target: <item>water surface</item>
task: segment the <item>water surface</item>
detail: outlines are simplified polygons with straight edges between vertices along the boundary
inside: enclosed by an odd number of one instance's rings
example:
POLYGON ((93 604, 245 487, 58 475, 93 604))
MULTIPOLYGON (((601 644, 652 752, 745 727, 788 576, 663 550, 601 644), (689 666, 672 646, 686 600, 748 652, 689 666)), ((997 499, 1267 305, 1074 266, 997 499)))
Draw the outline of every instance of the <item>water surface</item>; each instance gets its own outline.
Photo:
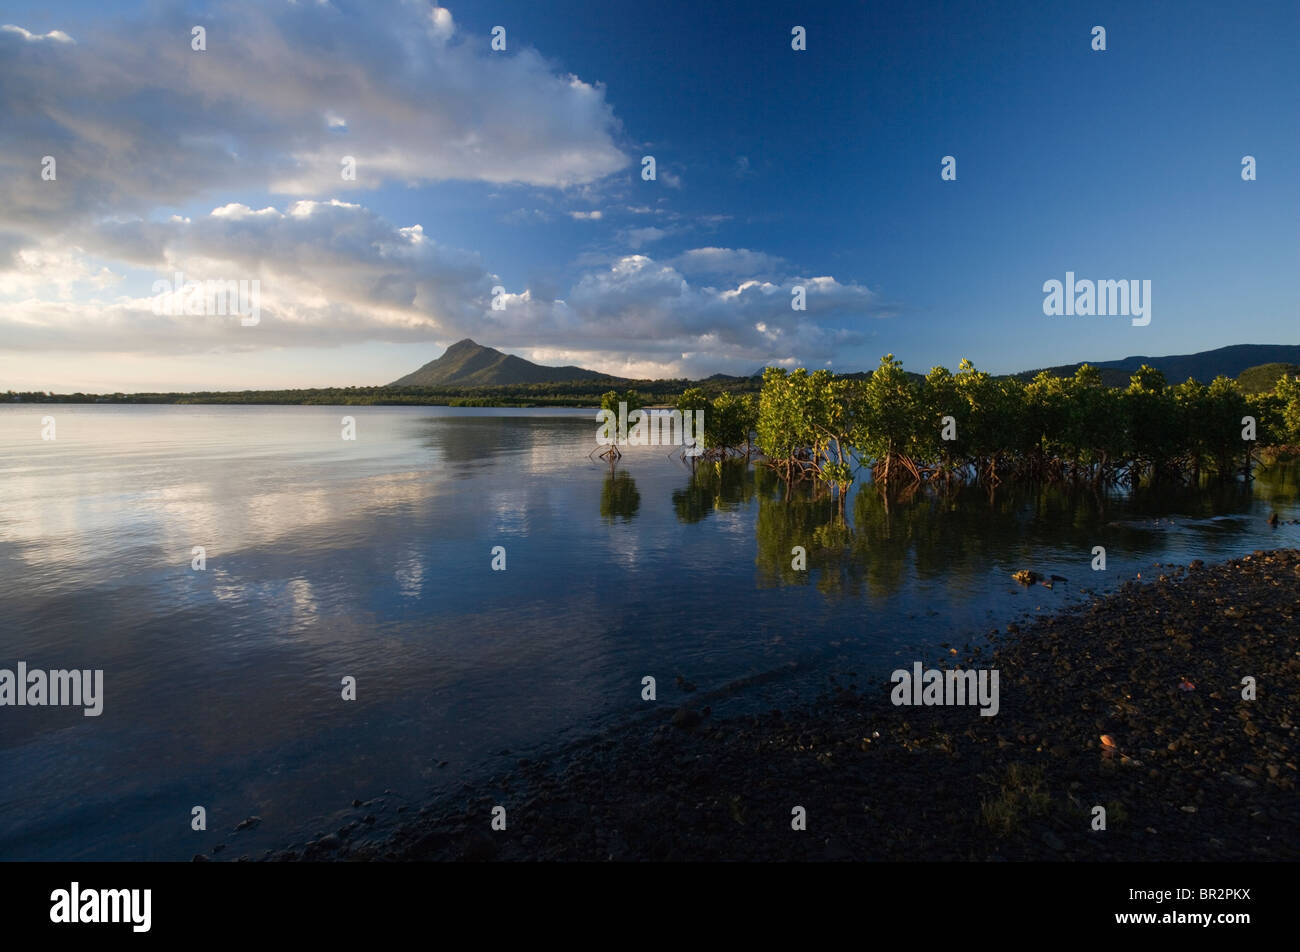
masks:
POLYGON ((0 405, 0 667, 104 669, 104 714, 94 719, 64 708, 0 708, 0 859, 185 859, 212 846, 249 814, 264 822, 241 836, 239 850, 252 853, 335 828, 339 809, 390 788, 415 802, 647 710, 640 679, 657 677, 660 705, 679 703, 678 674, 706 693, 755 675, 782 675, 728 702, 734 709, 814 692, 828 674, 857 670, 864 684, 949 642, 961 646, 1021 615, 1058 610, 1088 588, 1106 590, 1159 562, 1209 561, 1298 541, 1297 526, 1267 527, 1267 516, 1299 517, 1295 469, 1274 470, 1252 485, 1098 495, 1022 486, 885 500, 870 486, 846 500, 842 519, 833 500, 788 499, 762 469, 688 467, 662 447, 630 448, 615 472, 590 456, 597 432, 593 411, 411 408, 0 405), (1008 578, 1019 567, 1064 575, 1069 584, 1023 589, 1008 578), (209 833, 190 831, 193 805, 207 807, 209 833), (1089 569, 1095 545, 1107 548, 1108 572, 1089 569), (795 544, 808 550, 809 572, 790 568, 795 544), (345 675, 358 681, 355 703, 339 696, 345 675), (40 439, 45 415, 56 417, 57 440, 40 439), (356 440, 341 439, 344 415, 356 418, 356 440), (505 547, 506 571, 491 570, 495 546, 505 547), (206 570, 191 568, 194 546, 206 549, 206 570))

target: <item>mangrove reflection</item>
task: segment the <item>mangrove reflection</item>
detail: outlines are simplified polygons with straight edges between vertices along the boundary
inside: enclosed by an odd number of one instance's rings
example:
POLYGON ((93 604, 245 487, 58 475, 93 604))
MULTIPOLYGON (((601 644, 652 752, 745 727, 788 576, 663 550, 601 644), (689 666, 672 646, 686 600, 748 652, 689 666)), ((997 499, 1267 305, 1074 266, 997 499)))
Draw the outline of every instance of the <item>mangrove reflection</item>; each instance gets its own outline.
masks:
POLYGON ((605 479, 602 488, 600 507, 601 516, 609 523, 617 518, 626 521, 633 519, 639 510, 641 497, 634 480, 626 470, 612 470, 605 479))
MULTIPOLYGON (((1252 506, 1263 499, 1281 506, 1294 504, 1300 493, 1299 467, 1276 466, 1258 470, 1254 482, 1205 481, 1199 486, 1169 484, 1108 491, 1068 484, 1005 483, 995 488, 960 483, 938 490, 915 483, 888 491, 868 482, 856 488, 845 514, 834 494, 755 475, 758 586, 814 585, 827 595, 884 597, 896 593, 910 580, 979 585, 993 565, 1005 566, 1008 572, 1034 562, 1041 552, 1078 553, 1078 569, 1069 580, 1080 587, 1094 584, 1089 561, 1092 546, 1100 545, 1127 558, 1144 558, 1167 550, 1172 532, 1184 533, 1197 557, 1212 559, 1245 524, 1253 524, 1252 506), (803 547, 806 569, 800 567, 796 546, 803 547)), ((684 501, 690 489, 674 493, 674 504, 684 501)))
POLYGON ((1292 505, 1300 498, 1300 466, 1293 462, 1276 464, 1256 471, 1253 486, 1255 498, 1273 503, 1280 507, 1292 505))
POLYGON ((701 461, 694 468, 686 489, 674 490, 672 496, 673 506, 679 520, 686 523, 697 523, 713 511, 730 511, 751 500, 756 492, 756 471, 741 459, 701 461))

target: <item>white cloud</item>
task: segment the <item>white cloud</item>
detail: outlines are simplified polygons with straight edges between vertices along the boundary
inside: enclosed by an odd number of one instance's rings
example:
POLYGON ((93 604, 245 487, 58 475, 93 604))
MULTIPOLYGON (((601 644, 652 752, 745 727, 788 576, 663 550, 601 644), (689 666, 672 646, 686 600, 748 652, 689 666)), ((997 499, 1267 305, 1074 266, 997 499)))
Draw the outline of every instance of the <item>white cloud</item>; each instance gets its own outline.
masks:
POLYGON ((749 281, 718 287, 696 285, 670 264, 640 254, 621 257, 605 269, 584 273, 562 301, 544 305, 520 295, 510 299, 505 310, 490 315, 499 346, 519 346, 527 356, 562 342, 568 362, 624 376, 695 376, 723 369, 747 374, 762 363, 796 354, 801 359, 820 362, 864 339, 854 325, 862 318, 880 314, 877 296, 863 285, 841 283, 833 278, 785 275, 774 281, 749 281), (798 283, 807 288, 807 311, 791 310, 791 290, 798 283))
MULTIPOLYGON (((56 243, 18 249, 9 268, 0 268, 0 290, 12 298, 0 311, 0 339, 13 351, 53 350, 109 353, 186 354, 281 347, 329 347, 366 341, 423 342, 469 338, 524 355, 571 354, 570 362, 622 375, 697 375, 725 369, 746 374, 762 363, 795 355, 817 363, 862 340, 859 319, 880 314, 876 295, 863 285, 780 272, 714 286, 695 283, 673 263, 634 253, 583 271, 564 295, 555 288, 509 289, 503 310, 493 310, 491 288, 502 281, 474 254, 439 244, 418 222, 399 227, 354 202, 302 200, 280 208, 227 203, 202 216, 154 221, 109 221, 79 230, 73 252, 56 243), (189 280, 260 281, 261 323, 242 328, 236 316, 159 316, 146 289, 155 276, 170 280, 178 270, 189 280), (807 288, 807 311, 791 310, 791 289, 798 283, 807 288), (124 291, 126 273, 135 272, 135 293, 124 291), (77 300, 64 293, 67 281, 77 282, 77 300)), ((698 251, 750 255, 774 263, 781 260, 744 249, 694 249, 698 251)))
POLYGON ((433 35, 437 38, 444 41, 450 38, 455 31, 455 26, 451 12, 447 9, 435 5, 430 12, 430 28, 433 35))
POLYGON ((35 34, 21 27, 10 24, 0 25, 0 32, 8 32, 18 35, 26 42, 35 43, 47 40, 59 43, 75 44, 75 40, 65 32, 56 29, 44 34, 35 34))
POLYGON ((184 353, 284 346, 328 346, 368 340, 421 340, 445 327, 468 327, 490 304, 490 289, 498 278, 484 269, 477 255, 438 245, 418 225, 396 228, 362 206, 335 200, 324 202, 303 200, 282 209, 229 203, 191 221, 175 217, 165 221, 110 221, 82 230, 76 255, 69 259, 52 256, 57 243, 17 252, 18 267, 0 270, 0 290, 14 296, 0 317, 0 336, 7 349, 159 353, 184 353), (108 286, 103 275, 90 269, 91 257, 119 262, 125 268, 143 271, 169 280, 179 271, 189 280, 259 281, 261 320, 256 328, 242 328, 236 316, 205 317, 156 315, 149 293, 104 298, 90 293, 108 286), (71 279, 99 285, 72 302, 59 292, 59 282, 71 279), (42 276, 30 265, 50 255, 42 276))
POLYGON ((248 0, 231 0, 210 17, 207 51, 190 49, 191 14, 165 6, 148 20, 91 27, 78 45, 57 29, 40 37, 17 25, 0 28, 0 116, 0 219, 48 234, 50 223, 103 214, 147 214, 151 208, 247 189, 321 198, 348 189, 454 180, 564 187, 594 182, 631 163, 615 141, 622 133, 601 86, 558 71, 537 52, 523 45, 495 55, 481 37, 456 37, 450 12, 420 3, 374 2, 347 13, 329 4, 270 6, 248 0), (53 154, 59 165, 57 182, 40 181, 40 155, 53 154), (356 157, 356 180, 345 182, 340 173, 343 154, 356 157))
POLYGON ((777 271, 787 264, 782 258, 746 249, 733 249, 713 247, 705 247, 686 251, 675 260, 676 266, 686 273, 749 275, 777 271))

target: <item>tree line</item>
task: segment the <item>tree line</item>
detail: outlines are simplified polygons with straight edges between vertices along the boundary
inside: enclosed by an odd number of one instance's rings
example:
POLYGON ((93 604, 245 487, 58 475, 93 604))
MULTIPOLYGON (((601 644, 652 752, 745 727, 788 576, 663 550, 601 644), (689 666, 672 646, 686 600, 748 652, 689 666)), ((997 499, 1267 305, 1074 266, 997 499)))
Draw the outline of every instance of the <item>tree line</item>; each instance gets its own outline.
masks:
POLYGON ((1283 375, 1269 393, 1247 394, 1231 378, 1220 376, 1207 385, 1193 379, 1170 386, 1160 371, 1144 365, 1132 374, 1128 388, 1106 388, 1097 369, 1083 364, 1072 377, 1057 377, 1045 371, 1028 381, 986 374, 964 359, 956 374, 937 366, 921 379, 905 372, 891 353, 867 379, 839 377, 827 371, 766 369, 755 423, 758 446, 777 473, 790 484, 811 480, 843 495, 860 467, 869 468, 876 482, 973 481, 995 484, 1008 477, 1101 484, 1150 480, 1197 480, 1204 472, 1224 477, 1248 474, 1259 448, 1300 444, 1300 380, 1283 375))
MULTIPOLYGON (((611 382, 607 380, 521 384, 458 386, 365 386, 264 390, 93 394, 81 393, 63 394, 9 391, 0 397, 4 402, 48 403, 321 405, 395 406, 412 405, 506 407, 597 407, 611 382)), ((624 384, 638 393, 638 398, 649 404, 672 405, 689 387, 714 396, 724 389, 757 394, 762 381, 757 377, 695 382, 683 379, 628 381, 624 384)))
POLYGON ((1300 445, 1300 380, 1282 371, 1269 391, 1255 392, 1222 375, 1205 385, 1193 379, 1171 386, 1160 371, 1145 365, 1132 374, 1127 388, 1106 387, 1098 370, 1086 364, 1066 378, 1044 370, 1031 379, 991 376, 964 359, 955 373, 937 366, 923 377, 905 371, 891 353, 870 374, 766 368, 760 379, 632 382, 626 391, 608 390, 609 381, 478 387, 356 387, 262 391, 93 395, 8 392, 8 401, 44 403, 225 403, 349 405, 599 406, 616 411, 622 401, 629 411, 656 404, 684 411, 705 410, 706 459, 763 454, 765 464, 789 484, 808 482, 842 496, 864 467, 878 483, 945 481, 996 483, 1009 477, 1102 484, 1249 475, 1254 459, 1294 453, 1300 445))

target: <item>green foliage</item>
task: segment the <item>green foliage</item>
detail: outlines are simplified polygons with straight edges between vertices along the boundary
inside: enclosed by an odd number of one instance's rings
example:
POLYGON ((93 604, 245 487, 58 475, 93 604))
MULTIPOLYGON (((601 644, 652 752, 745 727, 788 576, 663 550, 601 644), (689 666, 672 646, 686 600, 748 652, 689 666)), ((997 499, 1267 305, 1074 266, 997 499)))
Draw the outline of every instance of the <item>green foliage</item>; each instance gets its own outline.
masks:
POLYGON ((759 447, 787 480, 811 478, 833 486, 843 493, 852 479, 850 450, 854 439, 854 431, 861 427, 864 409, 859 382, 821 369, 810 374, 802 367, 790 374, 779 368, 766 368, 755 424, 759 447))
POLYGON ((697 387, 685 389, 676 402, 676 409, 684 413, 703 409, 707 410, 710 405, 708 396, 703 390, 697 387))
POLYGON ((870 457, 888 461, 894 457, 914 452, 919 442, 916 435, 920 407, 919 389, 902 369, 902 363, 889 354, 881 358, 880 365, 862 389, 861 406, 862 412, 855 415, 855 425, 852 434, 854 444, 870 457))
POLYGON ((610 390, 601 395, 601 409, 609 411, 618 416, 620 409, 620 404, 626 404, 626 412, 629 417, 633 411, 642 409, 643 405, 641 395, 635 390, 620 391, 610 390))
POLYGON ((856 463, 870 464, 877 481, 973 478, 997 482, 1002 476, 1103 481, 1196 477, 1206 471, 1229 477, 1248 470, 1257 447, 1300 442, 1300 380, 1282 376, 1274 393, 1249 395, 1231 378, 1218 376, 1208 386, 1193 379, 1171 387, 1159 370, 1143 364, 1132 374, 1126 390, 1107 388, 1097 368, 1082 364, 1070 378, 1041 372, 1031 380, 992 377, 963 359, 956 374, 936 366, 923 379, 906 373, 891 353, 868 379, 834 377, 825 372, 766 370, 757 417, 759 445, 776 471, 790 482, 805 479, 846 490, 856 463), (1254 417, 1256 440, 1246 438, 1246 418, 1254 417))
POLYGON ((705 435, 707 448, 731 449, 748 445, 756 420, 756 402, 751 395, 734 396, 725 392, 716 397, 705 413, 705 435))
POLYGON ((764 370, 763 387, 760 396, 757 441, 762 452, 774 462, 791 461, 808 445, 810 431, 800 410, 797 392, 804 387, 807 374, 802 368, 793 375, 781 368, 769 367, 764 370))
POLYGON ((1278 441, 1293 444, 1300 443, 1300 378, 1287 376, 1279 378, 1273 394, 1281 402, 1282 439, 1278 441))

